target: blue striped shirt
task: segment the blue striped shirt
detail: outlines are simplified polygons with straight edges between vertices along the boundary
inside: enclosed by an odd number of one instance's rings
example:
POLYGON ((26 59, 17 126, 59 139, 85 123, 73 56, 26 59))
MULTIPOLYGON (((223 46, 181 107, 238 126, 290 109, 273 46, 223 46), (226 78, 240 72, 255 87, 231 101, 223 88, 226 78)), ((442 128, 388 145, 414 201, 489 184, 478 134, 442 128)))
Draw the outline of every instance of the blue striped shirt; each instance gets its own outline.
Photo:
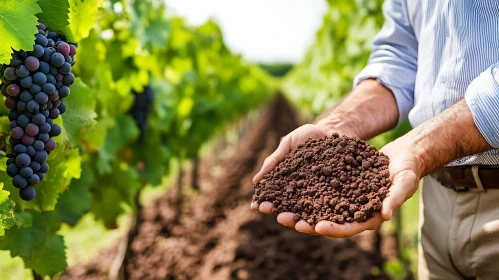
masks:
MULTIPOLYGON (((366 68, 355 78, 354 85, 367 78, 375 78, 391 90, 395 97, 401 122, 408 118, 411 125, 415 127, 444 110, 464 97, 469 105, 475 123, 487 142, 495 148, 499 147, 499 1, 495 0, 386 0, 383 9, 386 21, 382 29, 374 39, 373 50, 366 68)), ((490 165, 499 165, 499 149, 495 149, 484 153, 471 156, 454 161, 449 165, 479 164, 490 165)))

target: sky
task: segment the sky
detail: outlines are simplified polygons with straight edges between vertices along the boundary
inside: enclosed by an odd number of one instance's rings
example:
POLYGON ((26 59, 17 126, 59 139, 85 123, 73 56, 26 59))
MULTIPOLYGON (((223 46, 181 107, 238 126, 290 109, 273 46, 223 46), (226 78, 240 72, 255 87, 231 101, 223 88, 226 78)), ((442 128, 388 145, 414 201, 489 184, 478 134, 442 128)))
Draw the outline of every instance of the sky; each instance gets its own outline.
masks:
POLYGON ((326 11, 327 5, 326 0, 198 0, 165 0, 169 8, 179 15, 187 19, 190 24, 197 25, 201 24, 210 18, 214 18, 219 24, 223 32, 226 43, 232 51, 242 54, 246 59, 257 62, 299 62, 310 44, 314 41, 316 32, 322 24, 323 15, 326 11))

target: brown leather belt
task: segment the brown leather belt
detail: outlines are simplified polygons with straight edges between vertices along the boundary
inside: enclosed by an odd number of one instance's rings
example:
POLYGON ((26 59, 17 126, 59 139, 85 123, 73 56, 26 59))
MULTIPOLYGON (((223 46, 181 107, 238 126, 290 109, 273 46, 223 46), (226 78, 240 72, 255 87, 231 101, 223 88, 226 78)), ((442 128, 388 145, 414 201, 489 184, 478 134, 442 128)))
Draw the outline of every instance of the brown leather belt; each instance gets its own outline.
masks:
POLYGON ((438 180, 443 185, 453 189, 458 192, 468 191, 470 189, 477 189, 483 191, 490 189, 499 189, 499 166, 475 165, 466 165, 468 166, 444 167, 438 169, 431 174, 431 176, 438 180))

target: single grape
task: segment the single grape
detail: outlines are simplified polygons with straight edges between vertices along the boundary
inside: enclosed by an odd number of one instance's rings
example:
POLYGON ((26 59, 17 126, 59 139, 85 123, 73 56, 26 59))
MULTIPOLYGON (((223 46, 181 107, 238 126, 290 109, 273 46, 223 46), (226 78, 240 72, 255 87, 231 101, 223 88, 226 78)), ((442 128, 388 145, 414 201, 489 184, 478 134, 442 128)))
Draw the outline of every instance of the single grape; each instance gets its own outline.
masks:
POLYGON ((65 62, 71 65, 73 61, 73 58, 71 56, 67 55, 65 55, 65 62))
POLYGON ((48 95, 44 92, 40 92, 36 94, 35 97, 36 102, 38 102, 40 104, 45 104, 47 103, 49 99, 48 95))
POLYGON ((43 151, 37 151, 35 155, 34 156, 34 160, 38 162, 44 162, 46 161, 48 156, 47 151, 41 150, 43 151))
POLYGON ((8 95, 6 91, 6 89, 8 85, 6 84, 2 84, 0 88, 0 90, 3 96, 8 97, 8 95))
POLYGON ((62 43, 57 46, 57 51, 63 55, 68 55, 70 52, 70 48, 69 44, 62 42, 64 43, 62 43))
POLYGON ((55 77, 57 81, 61 81, 61 83, 64 76, 60 73, 59 72, 56 76, 55 74, 55 77))
POLYGON ((22 128, 20 127, 16 127, 11 130, 11 137, 15 139, 20 139, 24 136, 24 132, 22 128))
POLYGON ((18 166, 14 163, 11 163, 7 165, 7 171, 6 169, 7 174, 11 177, 13 177, 19 174, 20 171, 18 166))
POLYGON ((42 46, 46 46, 48 42, 47 40, 48 40, 44 35, 38 34, 34 37, 36 37, 35 42, 37 44, 42 46))
POLYGON ((39 170, 40 173, 47 173, 49 170, 49 166, 46 162, 42 162, 44 163, 41 163, 41 166, 39 170))
POLYGON ((10 120, 10 128, 13 129, 13 128, 18 127, 18 125, 16 120, 12 120, 11 122, 10 120))
POLYGON ((62 81, 64 85, 69 86, 71 86, 74 82, 75 78, 73 74, 72 73, 68 73, 70 74, 65 75, 62 81))
POLYGON ((38 113, 40 108, 40 106, 37 102, 36 100, 32 100, 28 102, 26 107, 28 111, 34 113, 38 113))
POLYGON ((46 28, 45 24, 41 23, 38 23, 37 27, 40 31, 41 30, 45 31, 46 29, 46 28))
POLYGON ((50 66, 47 62, 43 61, 41 61, 38 70, 39 71, 45 74, 48 74, 50 71, 50 66))
POLYGON ((29 167, 25 167, 20 170, 20 175, 21 175, 26 178, 28 178, 32 176, 33 174, 33 170, 29 167))
POLYGON ((25 134, 22 138, 22 143, 26 145, 31 145, 33 144, 35 139, 33 138, 35 137, 30 136, 25 134))
POLYGON ((26 68, 31 71, 36 71, 39 67, 39 62, 38 58, 37 58, 33 56, 30 56, 26 58, 25 63, 26 68))
POLYGON ((17 105, 17 109, 21 111, 27 110, 26 109, 27 103, 22 101, 18 101, 17 105))
MULTIPOLYGON (((38 140, 34 142, 33 147, 34 147, 36 151, 40 151, 44 149, 45 148, 45 144, 41 141, 38 140)), ((50 140, 52 140, 51 138, 50 140)))
POLYGON ((49 117, 49 113, 50 115, 49 111, 46 110, 43 112, 42 113, 46 118, 49 117))
MULTIPOLYGON (((49 110, 53 108, 54 106, 53 107, 54 102, 48 102, 47 105, 47 110, 49 110)), ((57 102, 56 100, 55 102, 57 102)))
POLYGON ((59 117, 60 113, 60 112, 58 108, 52 108, 50 111, 49 117, 53 119, 55 119, 59 117))
POLYGON ((44 47, 40 45, 35 45, 32 52, 30 53, 34 56, 38 58, 42 57, 44 53, 44 47))
POLYGON ((33 200, 36 195, 36 191, 33 186, 28 186, 19 190, 19 195, 22 199, 26 201, 30 201, 33 200))
POLYGON ((59 100, 57 100, 53 102, 52 101, 53 107, 58 108, 62 102, 60 98, 59 100))
POLYGON ((55 85, 56 85, 56 88, 59 88, 63 86, 63 85, 62 81, 57 81, 55 85))
POLYGON ((37 72, 33 77, 33 81, 37 84, 41 86, 45 84, 47 82, 47 78, 45 74, 41 72, 37 72))
POLYGON ((45 143, 50 139, 49 134, 41 133, 39 135, 38 133, 37 139, 45 143))
POLYGON ((11 96, 7 97, 5 101, 5 105, 8 109, 12 110, 16 109, 17 105, 17 101, 12 97, 11 96))
MULTIPOLYGON (((38 113, 34 115, 33 114, 32 120, 34 124, 42 125, 46 120, 46 118, 43 114, 39 113, 38 113)), ((19 121, 18 122, 19 124, 19 121)))
POLYGON ((61 103, 58 109, 59 109, 59 111, 61 115, 65 113, 67 109, 65 104, 63 103, 61 103))
POLYGON ((28 180, 28 183, 32 185, 38 185, 40 182, 41 181, 39 175, 36 175, 39 173, 35 173, 37 174, 33 174, 28 180))
POLYGON ((25 130, 24 130, 27 135, 35 137, 33 136, 35 136, 39 133, 39 129, 37 125, 33 123, 31 123, 26 126, 25 130))
POLYGON ((42 60, 46 62, 50 62, 52 54, 56 51, 53 48, 49 47, 45 48, 44 49, 44 53, 42 57, 42 60))
POLYGON ((17 154, 22 153, 26 153, 27 149, 25 145, 21 144, 19 144, 15 146, 14 149, 14 150, 17 154))
POLYGON ((56 141, 52 139, 49 139, 45 144, 45 150, 49 152, 55 150, 55 149, 57 145, 56 146, 56 141))
POLYGON ((51 118, 47 118, 46 121, 48 124, 52 126, 54 124, 52 119, 51 118))
MULTIPOLYGON (((51 83, 47 83, 42 86, 43 93, 44 91, 47 94, 52 94, 54 93, 56 89, 54 85, 51 83)), ((47 102, 48 100, 48 95, 47 97, 47 102)), ((44 104, 46 102, 45 100, 44 104)))
POLYGON ((27 150, 26 155, 27 153, 30 157, 34 157, 36 153, 36 151, 32 145, 28 145, 30 146, 27 146, 27 150))
POLYGON ((23 64, 22 58, 21 60, 20 58, 16 56, 17 57, 13 57, 10 62, 10 65, 17 68, 19 66, 23 64))
POLYGON ((50 134, 49 132, 50 137, 55 137, 60 135, 61 131, 61 127, 59 125, 55 124, 53 124, 51 128, 50 134))
POLYGON ((47 78, 47 83, 54 84, 55 86, 56 81, 55 77, 51 74, 49 73, 50 74, 46 74, 47 78))
POLYGON ((45 31, 41 30, 38 30, 38 34, 45 35, 45 31))
POLYGON ((46 122, 44 123, 43 124, 39 126, 39 129, 40 133, 49 133, 51 129, 51 125, 46 122))
POLYGON ((58 100, 60 96, 59 95, 58 91, 56 90, 54 93, 49 96, 49 99, 54 102, 58 100))
POLYGON ((71 67, 70 63, 66 62, 58 69, 60 73, 65 74, 69 74, 71 71, 71 67))
POLYGON ((50 66, 50 71, 49 73, 54 76, 58 74, 58 70, 55 66, 51 65, 50 66))
POLYGON ((44 173, 38 172, 36 174, 39 178, 41 182, 44 178, 44 173))
POLYGON ((35 94, 41 91, 41 86, 37 84, 33 84, 29 89, 29 92, 33 94, 35 94))
POLYGON ((16 80, 17 79, 16 70, 14 67, 9 67, 5 69, 4 73, 4 77, 9 80, 12 81, 16 80))
POLYGON ((17 117, 17 122, 19 126, 23 128, 27 126, 28 125, 30 121, 28 117, 24 115, 19 115, 18 119, 17 117))
POLYGON ((76 63, 76 57, 72 57, 71 67, 72 66, 76 63))
POLYGON ((24 65, 21 65, 16 68, 16 75, 21 78, 23 78, 29 76, 30 72, 24 65))
POLYGON ((33 99, 33 97, 29 91, 23 91, 20 95, 20 100, 24 102, 28 102, 33 99))
POLYGON ((32 172, 37 172, 39 171, 41 167, 40 163, 39 163, 35 161, 31 161, 30 165, 28 166, 34 171, 32 172))
POLYGON ((12 184, 17 188, 21 188, 21 189, 27 186, 27 179, 20 175, 15 175, 12 181, 12 184))
POLYGON ((16 156, 16 162, 17 166, 22 167, 26 167, 30 165, 31 160, 28 154, 24 153, 21 153, 16 156))
POLYGON ((11 96, 15 97, 19 95, 20 91, 20 89, 18 85, 14 84, 10 84, 11 85, 7 86, 7 88, 6 90, 8 95, 11 96))
POLYGON ((70 49, 69 54, 70 56, 74 56, 75 55, 77 51, 75 46, 73 44, 69 44, 70 49))
POLYGON ((57 34, 55 32, 51 32, 51 30, 48 34, 48 38, 52 39, 53 40, 57 39, 57 34))
POLYGON ((16 120, 17 122, 17 118, 18 118, 20 114, 15 110, 11 110, 9 114, 9 120, 11 121, 16 120))
POLYGON ((60 67, 64 64, 65 60, 64 56, 62 54, 55 52, 57 53, 53 53, 51 57, 51 63, 56 67, 60 67))
POLYGON ((24 88, 29 88, 33 85, 33 81, 32 76, 28 76, 26 77, 21 79, 21 86, 24 88))

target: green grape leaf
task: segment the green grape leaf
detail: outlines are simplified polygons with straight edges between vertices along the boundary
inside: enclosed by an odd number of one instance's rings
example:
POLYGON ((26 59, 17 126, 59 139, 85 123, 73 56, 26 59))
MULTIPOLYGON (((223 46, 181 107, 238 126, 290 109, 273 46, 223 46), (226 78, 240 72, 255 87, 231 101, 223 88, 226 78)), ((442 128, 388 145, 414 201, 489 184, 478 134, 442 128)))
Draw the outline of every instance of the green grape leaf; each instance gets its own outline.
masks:
POLYGON ((5 234, 5 230, 10 228, 16 224, 14 220, 14 215, 13 211, 14 207, 13 203, 9 198, 9 194, 11 194, 7 191, 2 190, 4 184, 0 182, 0 236, 3 236, 5 234))
MULTIPOLYGON (((78 149, 65 150, 64 145, 60 145, 49 155, 47 162, 49 166, 49 171, 45 174, 45 178, 40 184, 35 187, 37 193, 35 198, 31 201, 24 201, 19 197, 17 189, 13 187, 11 183, 7 184, 6 189, 12 193, 11 198, 20 209, 34 209, 40 211, 51 211, 55 209, 55 206, 60 193, 69 186, 72 179, 75 178, 80 178, 81 170, 81 158, 78 149)), ((5 172, 0 172, 0 181, 7 182, 12 182, 5 172)))
POLYGON ((42 11, 42 13, 38 15, 38 19, 46 25, 52 31, 56 31, 61 32, 70 37, 67 33, 69 22, 69 4, 68 0, 38 0, 38 3, 42 11))
POLYGON ((93 27, 99 7, 103 7, 103 0, 69 0, 70 7, 69 20, 69 27, 73 36, 73 40, 77 42, 89 36, 90 31, 93 27))
POLYGON ((86 164, 82 164, 82 169, 81 178, 72 180, 70 188, 61 194, 56 206, 56 211, 60 213, 61 220, 73 225, 87 212, 91 209, 91 195, 89 191, 89 186, 94 182, 94 178, 89 166, 86 164))
POLYGON ((71 93, 64 101, 67 107, 67 112, 62 117, 63 127, 67 134, 71 147, 79 147, 81 141, 84 137, 86 132, 95 124, 95 119, 97 115, 95 111, 96 102, 92 90, 78 78, 77 79, 70 89, 71 93))
POLYGON ((26 267, 33 269, 39 274, 43 276, 53 276, 61 272, 67 266, 64 242, 62 236, 54 234, 60 229, 60 220, 57 212, 49 211, 51 212, 29 212, 33 217, 33 223, 31 227, 19 227, 6 230, 6 235, 0 239, 0 250, 10 250, 12 257, 20 256, 23 259, 26 267))
POLYGON ((0 45, 0 64, 9 64, 11 57, 12 49, 19 50, 31 50, 34 44, 35 36, 37 32, 37 19, 36 14, 42 12, 35 0, 10 0, 8 1, 0 1, 0 32, 2 35, 2 42, 0 45))

